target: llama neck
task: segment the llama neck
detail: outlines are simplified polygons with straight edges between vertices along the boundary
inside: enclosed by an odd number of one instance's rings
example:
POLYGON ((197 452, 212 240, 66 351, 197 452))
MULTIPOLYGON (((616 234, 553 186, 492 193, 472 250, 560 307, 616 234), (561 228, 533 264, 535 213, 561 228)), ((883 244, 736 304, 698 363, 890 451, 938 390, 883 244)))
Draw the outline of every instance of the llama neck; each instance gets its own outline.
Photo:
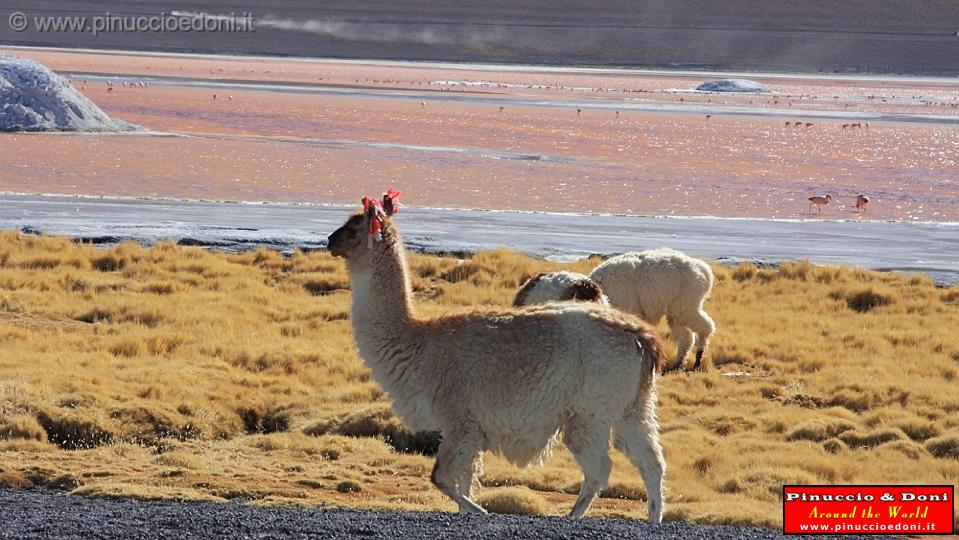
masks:
POLYGON ((375 360, 368 353, 378 353, 382 347, 407 335, 414 317, 411 302, 411 295, 406 258, 401 239, 397 236, 392 241, 391 245, 376 246, 370 256, 371 263, 360 268, 350 268, 352 295, 352 322, 361 353, 367 361, 375 360))
POLYGON ((360 355, 372 372, 373 378, 390 395, 395 409, 409 428, 416 430, 436 430, 438 426, 428 404, 429 387, 423 388, 423 378, 418 375, 423 359, 417 357, 419 334, 411 304, 411 294, 405 252, 398 234, 391 240, 392 245, 378 245, 370 255, 370 263, 360 268, 350 268, 352 295, 351 321, 360 355))

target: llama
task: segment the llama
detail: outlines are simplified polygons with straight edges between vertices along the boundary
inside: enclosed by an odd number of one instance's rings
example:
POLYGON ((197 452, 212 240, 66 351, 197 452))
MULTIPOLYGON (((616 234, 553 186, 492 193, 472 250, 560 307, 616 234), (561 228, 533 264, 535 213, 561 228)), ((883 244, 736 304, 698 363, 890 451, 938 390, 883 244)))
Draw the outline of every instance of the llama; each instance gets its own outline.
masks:
POLYGON ((656 415, 655 372, 664 361, 662 344, 653 328, 634 316, 582 303, 557 303, 520 309, 474 310, 430 318, 417 316, 411 303, 411 288, 403 242, 393 221, 398 193, 390 189, 381 202, 364 197, 364 208, 328 237, 331 255, 345 259, 352 288, 351 320, 359 353, 376 381, 389 395, 394 409, 410 429, 440 431, 442 436, 431 478, 434 485, 457 504, 460 512, 485 513, 471 498, 475 463, 481 451, 496 451, 516 465, 526 465, 542 457, 559 432, 584 473, 584 481, 570 515, 581 518, 608 481, 611 466, 609 442, 612 433, 615 447, 626 454, 642 475, 647 488, 650 522, 661 523, 663 512, 662 486, 665 464, 660 447, 656 415))
MULTIPOLYGON (((665 371, 681 367, 695 342, 696 348, 695 370, 699 368, 710 338, 715 331, 715 324, 702 306, 711 291, 714 279, 712 270, 705 262, 671 249, 663 248, 635 253, 627 253, 610 259, 598 266, 588 277, 574 272, 556 272, 540 274, 524 284, 514 299, 514 305, 528 305, 540 302, 575 299, 570 283, 576 283, 580 290, 588 290, 583 281, 592 281, 602 292, 594 301, 638 315, 649 323, 656 324, 664 315, 668 319, 672 334, 678 337, 677 357, 665 371)), ((588 294, 577 299, 594 300, 588 294)))
POLYGON ((576 300, 590 302, 595 302, 605 307, 610 307, 609 301, 598 284, 585 275, 569 271, 558 271, 554 272, 542 272, 528 279, 517 292, 513 303, 513 307, 518 307, 555 301, 563 301, 576 300))

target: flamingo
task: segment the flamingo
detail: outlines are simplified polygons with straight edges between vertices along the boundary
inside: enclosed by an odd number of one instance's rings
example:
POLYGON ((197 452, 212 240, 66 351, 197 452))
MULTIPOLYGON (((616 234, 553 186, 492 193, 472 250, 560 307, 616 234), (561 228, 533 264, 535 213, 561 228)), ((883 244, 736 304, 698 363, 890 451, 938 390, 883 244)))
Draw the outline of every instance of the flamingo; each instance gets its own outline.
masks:
POLYGON ((869 197, 868 197, 863 194, 859 194, 856 198, 855 206, 857 211, 864 213, 866 211, 866 207, 870 201, 869 197))
POLYGON ((827 194, 824 196, 817 196, 809 197, 808 200, 810 201, 809 210, 811 212, 813 205, 817 205, 820 214, 822 211, 822 206, 827 205, 832 199, 831 195, 827 194))

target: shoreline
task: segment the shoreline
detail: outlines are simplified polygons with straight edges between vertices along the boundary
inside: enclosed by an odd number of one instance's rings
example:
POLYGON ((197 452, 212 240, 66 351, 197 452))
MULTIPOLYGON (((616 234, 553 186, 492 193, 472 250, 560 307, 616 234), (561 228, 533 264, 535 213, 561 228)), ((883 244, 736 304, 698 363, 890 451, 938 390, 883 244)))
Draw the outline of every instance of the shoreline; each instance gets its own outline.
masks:
MULTIPOLYGON (((403 204, 402 208, 423 211, 455 212, 460 211, 499 214, 539 215, 561 217, 604 217, 681 220, 706 220, 781 223, 882 223, 912 225, 923 225, 949 227, 959 227, 959 221, 937 221, 933 220, 915 221, 892 219, 810 218, 751 217, 747 216, 692 215, 670 215, 576 211, 564 212, 527 209, 496 209, 477 207, 410 205, 403 204)), ((7 191, 0 191, 0 198, 9 197, 118 201, 125 202, 202 204, 216 205, 298 207, 333 209, 355 209, 356 205, 352 203, 340 202, 248 200, 159 197, 31 192, 7 191)))
MULTIPOLYGON (((875 270, 925 274, 942 287, 959 283, 959 256, 952 247, 959 242, 959 228, 956 224, 867 221, 777 221, 750 219, 700 218, 665 219, 658 217, 511 212, 456 209, 439 209, 405 206, 397 217, 409 249, 425 253, 464 254, 506 248, 544 259, 566 261, 667 246, 700 257, 727 263, 750 262, 767 265, 788 261, 808 260, 816 265, 859 266, 875 270), (501 242, 503 230, 512 231, 509 242, 501 242)), ((338 226, 354 205, 262 204, 58 196, 2 195, 0 201, 0 229, 64 236, 101 245, 113 245, 127 240, 150 245, 164 240, 221 251, 242 252, 264 247, 287 253, 325 248, 327 235, 338 226)))

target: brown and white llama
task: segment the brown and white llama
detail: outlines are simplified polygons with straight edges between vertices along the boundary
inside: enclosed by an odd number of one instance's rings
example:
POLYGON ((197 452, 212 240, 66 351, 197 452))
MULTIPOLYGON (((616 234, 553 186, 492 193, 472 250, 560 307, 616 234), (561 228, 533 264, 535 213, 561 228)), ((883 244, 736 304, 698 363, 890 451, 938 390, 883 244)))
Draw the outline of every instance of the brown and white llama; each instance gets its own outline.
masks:
POLYGON ((541 458, 559 432, 584 473, 584 481, 570 516, 581 517, 607 483, 611 465, 609 443, 611 432, 616 445, 640 471, 647 486, 649 521, 660 523, 663 513, 662 485, 665 466, 659 439, 656 411, 655 373, 665 361, 661 341, 652 327, 632 316, 584 303, 550 304, 521 309, 473 310, 431 318, 418 316, 413 309, 405 250, 398 230, 391 218, 396 209, 396 192, 391 190, 379 201, 364 198, 364 210, 354 214, 328 238, 331 253, 346 260, 352 291, 351 320, 359 352, 377 383, 388 393, 396 412, 412 430, 436 430, 443 434, 431 479, 438 489, 457 503, 460 512, 486 512, 471 500, 475 464, 481 451, 495 451, 520 467, 541 458))

